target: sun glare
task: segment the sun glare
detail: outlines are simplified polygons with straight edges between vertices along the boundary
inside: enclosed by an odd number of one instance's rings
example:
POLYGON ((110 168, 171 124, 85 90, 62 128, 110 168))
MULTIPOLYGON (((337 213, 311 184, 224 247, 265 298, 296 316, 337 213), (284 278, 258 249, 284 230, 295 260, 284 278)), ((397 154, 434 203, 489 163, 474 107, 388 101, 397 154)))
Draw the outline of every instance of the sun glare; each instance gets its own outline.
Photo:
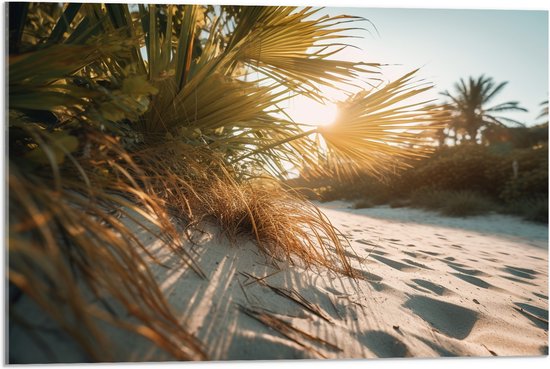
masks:
POLYGON ((338 112, 337 106, 333 103, 328 102, 324 104, 319 103, 311 99, 301 96, 291 99, 287 113, 295 122, 307 125, 316 126, 324 126, 332 124, 336 119, 338 112))

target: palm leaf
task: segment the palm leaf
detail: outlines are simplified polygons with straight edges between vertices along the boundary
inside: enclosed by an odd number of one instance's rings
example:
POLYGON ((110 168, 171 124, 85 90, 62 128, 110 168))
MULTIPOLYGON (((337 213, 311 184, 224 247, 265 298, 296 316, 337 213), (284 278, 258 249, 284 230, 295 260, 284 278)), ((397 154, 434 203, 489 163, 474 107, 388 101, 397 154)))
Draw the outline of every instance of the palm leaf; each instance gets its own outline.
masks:
POLYGON ((407 103, 408 100, 428 90, 432 86, 416 83, 411 83, 415 70, 382 88, 364 96, 359 95, 342 105, 340 116, 334 124, 317 129, 326 143, 329 158, 333 165, 340 168, 346 174, 346 168, 352 171, 363 169, 371 170, 376 173, 383 172, 384 167, 391 167, 391 164, 402 165, 401 159, 421 156, 430 150, 419 137, 418 133, 430 129, 436 129, 433 124, 437 122, 437 118, 433 109, 426 105, 429 101, 407 103))

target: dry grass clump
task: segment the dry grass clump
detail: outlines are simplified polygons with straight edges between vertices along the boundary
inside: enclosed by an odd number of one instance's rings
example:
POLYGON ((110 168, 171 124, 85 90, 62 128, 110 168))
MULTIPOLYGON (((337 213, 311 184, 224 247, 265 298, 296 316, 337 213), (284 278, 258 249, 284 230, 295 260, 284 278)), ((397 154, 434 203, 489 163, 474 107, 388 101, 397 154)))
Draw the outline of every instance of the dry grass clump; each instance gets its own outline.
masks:
POLYGON ((181 219, 190 227, 204 220, 209 220, 219 224, 225 235, 234 240, 239 236, 248 236, 253 238, 261 251, 274 258, 294 262, 298 260, 305 266, 321 266, 344 275, 354 276, 354 272, 345 253, 346 246, 351 247, 343 235, 333 226, 325 215, 297 192, 285 189, 278 181, 270 177, 260 179, 241 181, 235 180, 236 176, 222 159, 207 151, 170 144, 163 147, 145 150, 134 156, 144 170, 156 193, 161 197, 172 214, 181 219))
POLYGON ((297 259, 307 266, 321 266, 352 277, 354 272, 345 254, 345 238, 313 204, 282 188, 274 182, 263 180, 254 181, 241 184, 218 178, 208 184, 197 199, 197 206, 202 217, 210 218, 216 221, 230 238, 234 238, 238 235, 249 235, 255 239, 260 250, 269 256, 293 262, 297 259))
MULTIPOLYGON (((104 333, 98 326, 101 321, 143 336, 181 361, 207 359, 201 343, 178 322, 147 265, 157 261, 137 236, 135 232, 145 232, 163 241, 186 265, 202 275, 200 268, 186 252, 181 243, 181 231, 173 221, 178 219, 190 227, 204 220, 214 220, 232 240, 241 235, 253 237, 262 252, 276 259, 302 263, 305 267, 318 266, 349 276, 355 275, 345 253, 345 239, 315 206, 271 180, 256 180, 239 183, 221 160, 212 154, 170 144, 170 148, 149 148, 129 154, 114 137, 88 133, 85 140, 90 148, 75 156, 68 154, 63 166, 52 162, 34 174, 20 172, 16 166, 11 167, 9 176, 10 208, 9 277, 12 284, 35 301, 51 318, 79 344, 92 361, 111 361, 115 356, 104 333), (108 307, 114 305, 123 309, 130 317, 122 319, 108 307)), ((25 317, 16 316, 16 309, 9 309, 14 320, 24 322, 25 317)), ((48 149, 48 142, 43 142, 43 147, 48 149)))
MULTIPOLYGON (((70 161, 61 168, 54 164, 23 173, 10 162, 9 189, 10 196, 9 221, 9 279, 11 284, 35 301, 61 329, 68 333, 83 349, 91 361, 112 361, 115 356, 104 333, 98 326, 101 321, 143 336, 180 360, 198 360, 206 358, 200 342, 182 327, 172 312, 149 269, 147 262, 154 259, 134 232, 146 232, 162 240, 189 265, 196 268, 179 243, 176 228, 171 224, 163 207, 163 201, 152 193, 150 184, 129 173, 138 174, 140 170, 112 137, 91 135, 89 139, 97 149, 86 158, 69 157, 70 161), (108 306, 117 306, 123 309, 129 318, 120 319, 108 306), (119 219, 118 214, 125 216, 125 224, 119 219)), ((10 318, 20 322, 27 317, 17 316, 17 310, 10 308, 10 318)), ((9 305, 17 303, 16 297, 9 305)), ((49 147, 45 141, 43 147, 49 147)))

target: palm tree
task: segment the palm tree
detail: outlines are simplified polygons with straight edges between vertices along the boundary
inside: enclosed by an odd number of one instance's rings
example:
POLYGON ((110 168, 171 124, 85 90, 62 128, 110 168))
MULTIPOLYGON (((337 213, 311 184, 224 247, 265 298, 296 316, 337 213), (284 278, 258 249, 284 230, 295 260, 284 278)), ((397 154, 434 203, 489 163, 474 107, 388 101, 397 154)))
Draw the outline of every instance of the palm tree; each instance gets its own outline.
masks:
POLYGON ((546 100, 541 103, 540 102, 541 110, 541 111, 538 117, 537 115, 537 119, 544 118, 546 118, 546 122, 543 123, 548 123, 548 118, 547 118, 549 114, 548 105, 548 100, 546 100))
POLYGON ((478 134, 484 129, 494 126, 507 127, 506 123, 511 123, 519 126, 523 126, 523 124, 513 119, 495 114, 511 111, 522 111, 526 112, 527 110, 514 101, 502 103, 488 107, 491 100, 506 86, 508 82, 503 82, 497 85, 492 78, 482 75, 476 79, 470 77, 466 83, 463 78, 455 86, 456 95, 446 91, 441 94, 450 99, 449 103, 454 113, 450 125, 456 134, 468 135, 471 142, 476 142, 478 134))
POLYGON ((263 251, 279 256, 299 255, 307 263, 321 265, 350 275, 352 271, 343 251, 333 260, 326 257, 329 244, 341 251, 344 241, 316 209, 284 192, 260 190, 262 202, 282 192, 279 204, 289 200, 299 203, 287 217, 280 207, 253 202, 256 177, 277 176, 284 170, 283 161, 318 169, 328 160, 343 174, 362 168, 377 170, 425 152, 416 133, 436 121, 429 107, 408 100, 431 87, 415 82, 414 71, 381 88, 362 92, 347 100, 341 119, 332 126, 305 131, 299 123, 285 117, 280 104, 297 93, 322 101, 321 86, 348 83, 380 73, 378 63, 356 63, 333 58, 344 46, 345 23, 357 20, 356 16, 319 17, 316 9, 289 7, 208 7, 193 5, 161 5, 9 3, 9 233, 9 282, 31 297, 83 346, 93 360, 107 360, 108 346, 96 329, 96 317, 117 325, 121 320, 88 304, 79 288, 78 274, 94 292, 103 291, 129 311, 136 322, 122 326, 149 339, 179 359, 205 359, 205 352, 196 338, 179 325, 147 268, 147 259, 135 250, 145 248, 129 226, 121 224, 112 214, 122 208, 139 229, 161 238, 196 274, 205 275, 182 247, 170 214, 178 214, 186 221, 199 219, 201 214, 216 217, 222 226, 248 226, 263 251), (262 217, 283 213, 275 227, 262 217), (61 314, 58 305, 71 301, 71 314, 61 314), (142 215, 153 227, 132 214, 142 215), (89 344, 92 338, 103 347, 89 344))

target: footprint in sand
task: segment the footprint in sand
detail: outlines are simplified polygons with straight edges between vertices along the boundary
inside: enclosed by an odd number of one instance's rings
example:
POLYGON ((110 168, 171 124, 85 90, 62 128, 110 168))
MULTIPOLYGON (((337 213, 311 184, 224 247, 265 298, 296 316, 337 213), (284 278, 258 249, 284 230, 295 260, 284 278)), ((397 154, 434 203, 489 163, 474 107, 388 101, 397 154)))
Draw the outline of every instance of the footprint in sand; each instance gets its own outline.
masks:
POLYGON ((486 276, 487 274, 479 270, 475 269, 471 269, 463 268, 461 264, 453 263, 449 263, 446 264, 453 269, 463 274, 465 274, 473 276, 486 276))
POLYGON ((422 254, 420 254, 416 252, 402 251, 405 254, 413 258, 418 259, 428 260, 431 259, 430 257, 422 254))
POLYGON ((417 258, 417 254, 414 252, 404 251, 402 252, 409 256, 415 258, 417 258))
POLYGON ((540 298, 544 300, 548 300, 548 296, 546 295, 534 292, 533 291, 533 295, 535 295, 535 296, 540 298))
POLYGON ((368 241, 363 239, 358 239, 360 240, 355 240, 355 242, 370 246, 373 246, 383 248, 383 247, 375 243, 371 242, 368 241))
POLYGON ((418 250, 421 252, 428 255, 434 256, 438 256, 441 254, 439 253, 430 251, 418 250))
POLYGON ((508 275, 500 275, 500 277, 516 282, 532 286, 537 286, 537 285, 528 281, 524 279, 518 278, 508 275))
POLYGON ((536 326, 544 330, 548 330, 548 310, 530 304, 524 303, 517 302, 513 303, 517 306, 516 310, 526 317, 536 326))
POLYGON ((460 273, 450 273, 454 276, 464 281, 479 287, 487 289, 494 286, 490 284, 481 279, 474 276, 460 273))
POLYGON ((423 264, 413 261, 409 259, 402 259, 402 261, 413 266, 414 266, 428 270, 433 270, 433 269, 423 264))
POLYGON ((379 255, 373 254, 371 254, 370 257, 379 261, 385 264, 394 269, 396 269, 400 271, 407 271, 412 269, 416 269, 416 268, 410 265, 406 264, 390 259, 384 257, 379 255))
POLYGON ((482 257, 481 259, 492 262, 498 262, 500 261, 494 258, 486 258, 482 257))
POLYGON ((464 339, 469 335, 474 325, 478 319, 478 312, 450 303, 419 295, 411 295, 403 306, 408 309, 421 318, 438 331, 450 337, 458 339, 464 339))
POLYGON ((376 356, 380 358, 403 357, 410 356, 409 350, 406 345, 398 338, 390 334, 383 331, 376 331, 368 331, 359 335, 358 340, 372 351, 376 356))
POLYGON ((431 291, 418 286, 418 285, 411 283, 406 283, 406 285, 416 290, 417 291, 421 292, 425 294, 430 294, 431 292, 431 291))
POLYGON ((445 294, 451 293, 453 292, 449 290, 443 286, 426 280, 418 279, 412 279, 412 283, 413 282, 422 287, 440 296, 444 295, 445 294))
POLYGON ((369 282, 378 282, 382 281, 383 278, 375 274, 359 269, 354 268, 354 272, 358 274, 360 278, 369 282))
POLYGON ((529 280, 535 279, 535 275, 539 273, 531 269, 522 268, 505 265, 505 268, 500 269, 512 275, 514 275, 513 276, 526 279, 531 279, 529 280))

